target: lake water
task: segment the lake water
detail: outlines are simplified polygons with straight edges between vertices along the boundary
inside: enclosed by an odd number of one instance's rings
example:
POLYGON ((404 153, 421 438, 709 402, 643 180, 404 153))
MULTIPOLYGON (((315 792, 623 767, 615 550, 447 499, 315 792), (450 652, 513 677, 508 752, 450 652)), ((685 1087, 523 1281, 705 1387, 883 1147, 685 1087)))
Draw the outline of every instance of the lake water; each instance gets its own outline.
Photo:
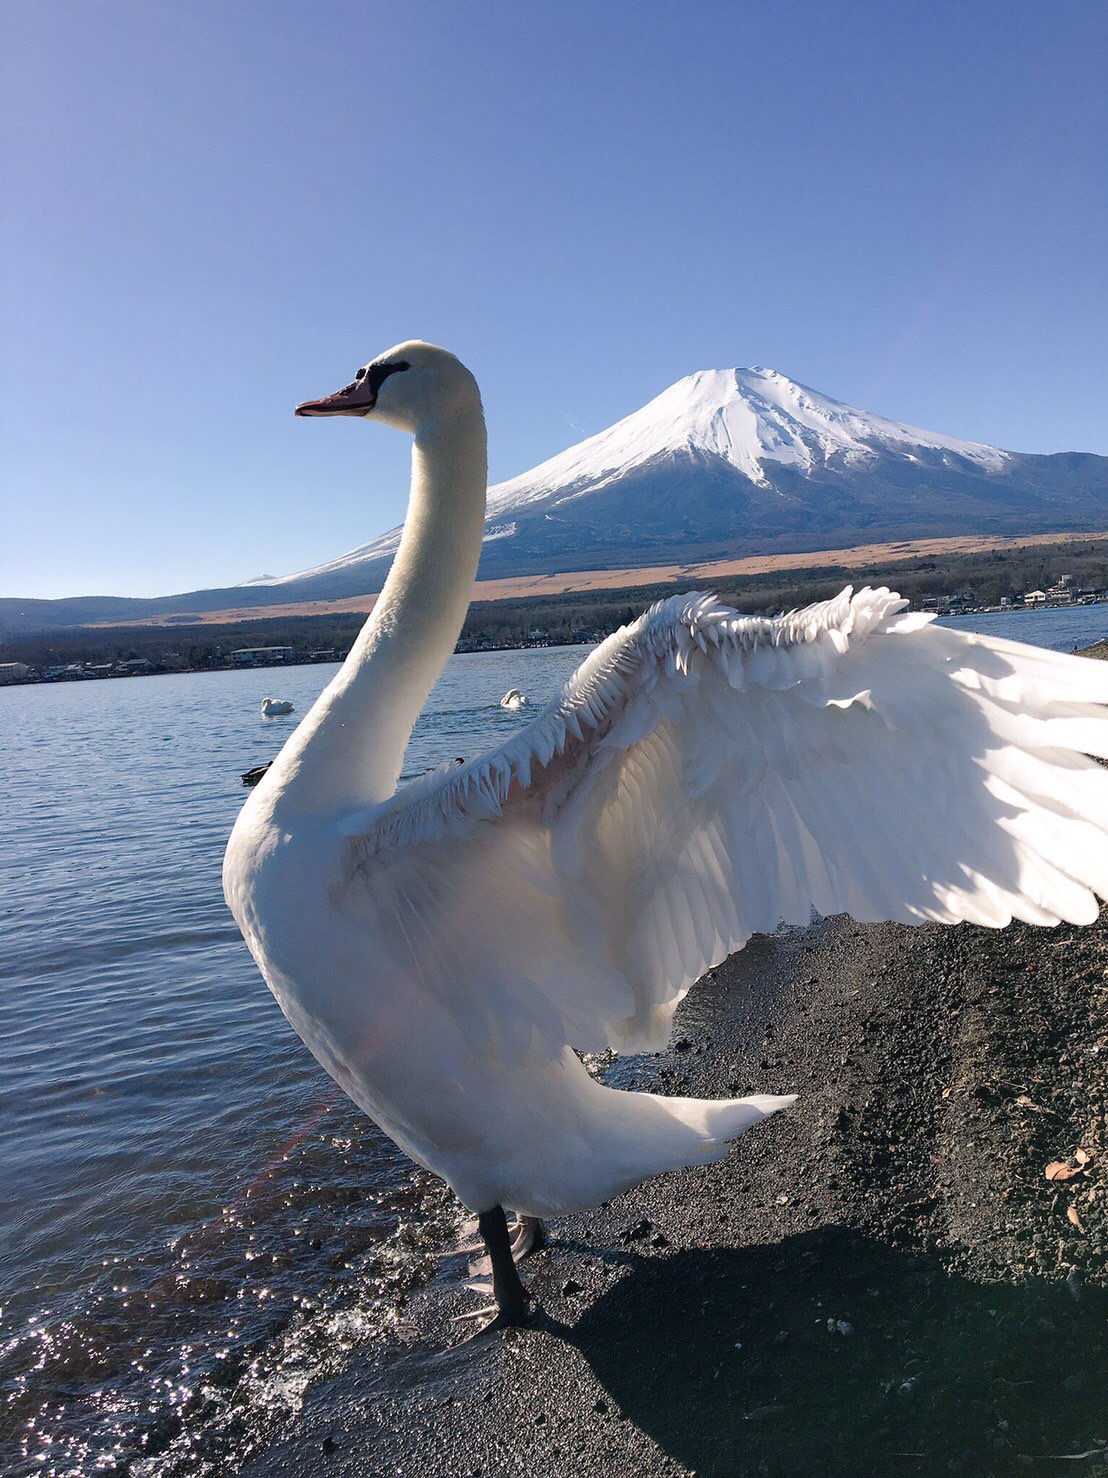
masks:
POLYGON ((1071 652, 1108 638, 1108 604, 994 612, 940 619, 941 624, 1050 648, 1058 651, 1071 652))
MULTIPOLYGON (((220 869, 225 840, 244 797, 240 772, 269 758, 336 669, 315 666, 26 687, 0 692, 4 845, 0 856, 0 1472, 66 1474, 125 1468, 138 1475, 223 1473, 278 1431, 309 1383, 334 1370, 393 1318, 396 1294, 424 1277, 456 1214, 451 1199, 435 1179, 417 1170, 340 1095, 293 1034, 262 982, 221 900, 220 869), (293 700, 292 718, 263 720, 258 707, 266 694, 293 700)), ((513 685, 542 700, 576 667, 585 648, 550 648, 454 657, 417 727, 406 764, 408 774, 495 742, 528 718, 499 710, 498 698, 513 685)), ((949 622, 1064 650, 1108 636, 1108 606, 959 618, 949 622)))

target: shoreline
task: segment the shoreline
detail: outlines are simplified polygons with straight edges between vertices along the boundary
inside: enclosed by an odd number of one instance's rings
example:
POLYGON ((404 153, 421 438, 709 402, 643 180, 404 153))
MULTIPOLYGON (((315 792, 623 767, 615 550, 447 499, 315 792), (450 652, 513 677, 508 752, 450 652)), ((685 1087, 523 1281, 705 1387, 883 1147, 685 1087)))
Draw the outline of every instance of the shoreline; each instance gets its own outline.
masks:
MULTIPOLYGON (((47 678, 40 676, 22 678, 0 684, 0 690, 42 686, 53 686, 67 682, 129 681, 139 677, 156 677, 256 671, 279 672, 301 667, 321 665, 340 665, 345 658, 345 656, 314 661, 310 659, 279 663, 244 666, 191 666, 139 673, 77 673, 64 677, 47 678)), ((1041 614, 1045 612, 1095 609, 1108 604, 1106 600, 1038 604, 1030 606, 983 606, 955 612, 928 612, 939 620, 992 615, 1041 614)), ((605 637, 601 636, 594 641, 552 640, 456 649, 452 656, 479 656, 490 652, 525 651, 574 646, 592 647, 605 637)), ((1077 649, 1079 654, 1092 648, 1077 649)))
POLYGON ((310 1389, 290 1434, 243 1466, 251 1478, 317 1474, 505 1474, 611 1472, 659 1475, 1057 1472, 1108 1473, 1108 1130, 1104 1127, 1108 1025, 1108 931, 1105 916, 1089 929, 861 926, 842 918, 754 940, 696 985, 680 1009, 670 1049, 650 1058, 619 1060, 609 1080, 672 1093, 799 1092, 798 1104, 742 1138, 725 1161, 660 1177, 591 1212, 553 1222, 551 1245, 525 1265, 538 1306, 531 1328, 461 1344, 451 1317, 474 1306, 462 1287, 464 1259, 447 1256, 435 1278, 398 1307, 395 1337, 354 1357, 343 1375, 310 1389), (1081 1147, 1091 1159, 1066 1182, 1046 1180, 1044 1167, 1081 1147))

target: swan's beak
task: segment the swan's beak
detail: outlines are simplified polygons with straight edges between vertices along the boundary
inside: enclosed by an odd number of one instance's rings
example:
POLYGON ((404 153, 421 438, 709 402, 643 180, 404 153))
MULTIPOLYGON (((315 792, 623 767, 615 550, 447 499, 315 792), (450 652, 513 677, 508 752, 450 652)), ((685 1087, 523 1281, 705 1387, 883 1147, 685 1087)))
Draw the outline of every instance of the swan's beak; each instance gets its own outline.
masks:
POLYGON ((319 399, 307 401, 297 405, 295 412, 296 416, 364 415, 373 410, 377 397, 375 388, 368 383, 368 378, 361 383, 353 382, 337 392, 319 399))

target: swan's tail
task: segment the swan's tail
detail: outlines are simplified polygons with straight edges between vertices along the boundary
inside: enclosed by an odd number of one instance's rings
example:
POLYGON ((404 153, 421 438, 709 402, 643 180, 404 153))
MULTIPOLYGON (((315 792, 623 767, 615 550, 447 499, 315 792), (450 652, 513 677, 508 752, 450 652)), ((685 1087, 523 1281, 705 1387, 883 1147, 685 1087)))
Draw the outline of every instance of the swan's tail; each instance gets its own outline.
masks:
POLYGON ((549 1163, 544 1178, 553 1203, 540 1207, 516 1206, 537 1216, 588 1208, 600 1203, 650 1177, 685 1166, 712 1162, 724 1157, 733 1141, 775 1112, 793 1105, 796 1095, 758 1095, 722 1100, 670 1097, 611 1089, 589 1079, 577 1103, 584 1112, 573 1162, 559 1168, 549 1163))
POLYGON ((638 1181, 646 1176, 693 1164, 708 1163, 724 1157, 733 1141, 777 1111, 792 1106, 797 1095, 758 1095, 723 1100, 710 1100, 629 1093, 603 1088, 606 1099, 604 1109, 614 1159, 623 1159, 623 1168, 638 1181))

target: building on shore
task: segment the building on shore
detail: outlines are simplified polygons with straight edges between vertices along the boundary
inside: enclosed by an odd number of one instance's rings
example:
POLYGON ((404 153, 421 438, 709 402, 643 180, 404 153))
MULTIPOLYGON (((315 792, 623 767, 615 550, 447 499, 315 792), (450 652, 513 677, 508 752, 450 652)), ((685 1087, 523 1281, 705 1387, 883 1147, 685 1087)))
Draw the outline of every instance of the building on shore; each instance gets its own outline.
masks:
POLYGON ((283 664, 293 661, 293 648, 289 645, 238 649, 233 650, 230 655, 235 667, 254 667, 283 664))
POLYGON ((18 683, 26 681, 31 677, 31 668, 26 664, 18 661, 0 664, 0 685, 18 683))

